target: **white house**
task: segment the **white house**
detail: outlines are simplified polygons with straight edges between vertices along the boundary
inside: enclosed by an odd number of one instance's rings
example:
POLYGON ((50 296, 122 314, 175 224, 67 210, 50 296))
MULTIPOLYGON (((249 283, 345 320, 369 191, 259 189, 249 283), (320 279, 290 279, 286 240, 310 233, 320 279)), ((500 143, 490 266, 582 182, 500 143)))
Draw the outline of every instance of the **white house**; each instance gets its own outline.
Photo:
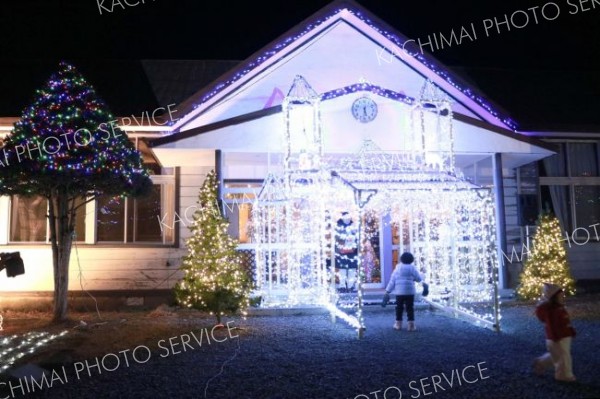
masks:
MULTIPOLYGON (((504 260, 499 279, 503 289, 515 285, 518 259, 509 261, 502 253, 510 254, 514 245, 519 255, 524 237, 523 214, 531 201, 536 209, 542 191, 554 200, 566 229, 589 226, 578 204, 588 190, 598 199, 598 135, 574 136, 560 148, 544 139, 560 135, 555 132, 521 132, 508 114, 429 55, 411 54, 403 48, 406 38, 353 1, 334 2, 272 42, 177 106, 177 120, 169 125, 123 126, 154 170, 155 193, 151 198, 133 201, 109 199, 88 204, 77 226, 78 241, 72 253, 70 290, 149 298, 167 292, 180 277, 178 269, 199 189, 208 171, 217 170, 221 193, 231 224, 231 233, 237 237, 251 264, 254 245, 249 228, 252 202, 267 175, 282 171, 286 122, 281 105, 297 75, 301 75, 320 96, 323 151, 329 158, 357 154, 365 142, 373 143, 383 151, 403 151, 402 136, 411 129, 410 102, 420 98, 426 82, 430 81, 450 99, 453 115, 453 149, 456 169, 475 185, 493 188, 496 208, 498 257, 504 260), (583 176, 575 173, 589 169, 580 158, 580 164, 567 164, 567 171, 547 160, 545 176, 530 172, 533 164, 556 153, 574 157, 575 151, 593 151, 595 173, 583 176), (353 113, 353 104, 365 97, 368 105, 353 113)), ((20 251, 25 262, 26 274, 13 279, 0 278, 0 293, 53 290, 51 256, 42 200, 1 197, 0 202, 0 243, 3 252, 20 251)), ((386 281, 400 252, 407 244, 396 226, 378 221, 378 256, 381 262, 381 287, 386 281)), ((573 246, 570 253, 574 276, 579 279, 599 279, 600 274, 588 255, 597 249, 591 243, 587 246, 573 246)), ((16 118, 0 118, 0 132, 8 132, 16 118)))

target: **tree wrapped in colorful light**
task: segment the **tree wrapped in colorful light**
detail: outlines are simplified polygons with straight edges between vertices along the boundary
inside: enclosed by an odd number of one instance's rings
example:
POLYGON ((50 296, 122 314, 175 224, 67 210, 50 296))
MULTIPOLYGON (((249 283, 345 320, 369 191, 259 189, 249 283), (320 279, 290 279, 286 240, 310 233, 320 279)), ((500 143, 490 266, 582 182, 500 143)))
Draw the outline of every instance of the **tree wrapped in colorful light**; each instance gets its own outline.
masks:
POLYGON ((188 255, 183 258, 183 263, 181 268, 184 272, 184 277, 177 285, 175 289, 177 301, 183 306, 200 310, 206 310, 215 315, 219 324, 223 315, 234 313, 241 309, 243 315, 249 305, 249 296, 251 287, 250 278, 247 272, 243 267, 241 257, 237 250, 237 242, 228 233, 229 221, 222 216, 218 203, 216 175, 212 170, 207 176, 199 194, 198 207, 193 217, 193 222, 190 226, 191 236, 187 241, 188 255))
POLYGON ((66 319, 69 263, 77 209, 101 195, 120 196, 138 196, 146 194, 152 188, 152 182, 143 166, 140 154, 129 140, 126 134, 118 128, 116 119, 105 104, 75 67, 65 62, 61 62, 58 70, 41 89, 37 90, 33 104, 25 109, 21 117, 4 141, 0 156, 0 195, 41 196, 48 200, 48 216, 50 228, 50 241, 53 253, 55 289, 54 296, 54 321, 66 319))
POLYGON ((566 251, 558 219, 554 216, 548 214, 544 214, 539 217, 537 224, 537 229, 533 239, 532 249, 524 264, 520 279, 520 284, 517 290, 517 294, 523 299, 539 299, 542 293, 543 283, 548 282, 561 286, 569 294, 575 294, 575 282, 571 275, 569 266, 566 255, 566 251))

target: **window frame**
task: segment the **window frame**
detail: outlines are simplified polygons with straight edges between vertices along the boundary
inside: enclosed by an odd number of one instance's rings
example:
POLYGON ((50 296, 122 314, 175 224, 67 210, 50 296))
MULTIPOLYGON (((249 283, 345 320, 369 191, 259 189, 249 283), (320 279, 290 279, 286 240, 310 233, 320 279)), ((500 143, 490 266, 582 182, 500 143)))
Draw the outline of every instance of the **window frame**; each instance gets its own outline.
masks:
MULTIPOLYGON (((125 225, 124 237, 123 241, 98 241, 97 229, 98 225, 97 214, 99 210, 98 199, 91 200, 88 197, 88 201, 83 208, 85 212, 85 239, 74 242, 78 245, 88 245, 98 247, 116 247, 120 248, 133 247, 179 247, 179 235, 178 228, 174 227, 168 234, 161 230, 162 241, 132 242, 127 242, 128 215, 127 202, 133 198, 125 198, 125 208, 123 214, 125 225)), ((166 215, 165 220, 172 220, 179 200, 178 183, 179 167, 161 168, 164 174, 156 175, 151 173, 150 178, 154 185, 161 185, 161 215, 156 216, 160 218, 166 215)), ((46 241, 11 241, 12 196, 1 196, 0 201, 0 223, 4 223, 5 228, 0 229, 0 245, 6 245, 43 246, 50 245, 50 234, 48 218, 46 216, 46 241)), ((138 137, 129 137, 137 149, 142 138, 138 137)), ((132 225, 137 222, 134 217, 132 225)))
MULTIPOLYGON (((229 218, 230 207, 225 204, 238 204, 238 209, 240 204, 247 204, 245 203, 253 204, 260 192, 264 183, 264 179, 224 179, 221 188, 221 195, 220 199, 222 203, 222 211, 226 218, 229 218), (242 198, 238 200, 228 199, 226 198, 227 194, 243 194, 242 198), (226 187, 230 184, 234 184, 239 185, 244 184, 249 186, 247 187, 226 187), (249 196, 244 196, 245 193, 252 194, 254 197, 251 201, 249 196)), ((257 244, 250 239, 250 242, 244 243, 238 243, 238 249, 254 249, 257 244)), ((233 238, 239 241, 239 231, 233 238)))
MULTIPOLYGON (((46 232, 45 235, 46 239, 43 241, 16 241, 11 239, 12 234, 12 225, 14 196, 6 196, 7 200, 7 210, 6 239, 3 243, 10 245, 47 245, 51 244, 50 237, 50 229, 48 216, 49 208, 48 200, 45 197, 46 204, 45 227, 46 232)), ((79 244, 84 244, 88 243, 89 236, 89 232, 88 228, 89 218, 87 217, 91 211, 89 207, 91 202, 87 202, 83 208, 85 213, 85 222, 84 226, 85 236, 85 240, 77 240, 72 242, 79 244)))
MULTIPOLYGON (((128 241, 129 228, 133 228, 135 232, 135 225, 137 222, 137 218, 133 217, 133 223, 129 223, 129 201, 134 201, 132 208, 135 216, 136 212, 138 199, 127 197, 124 200, 124 210, 122 217, 124 221, 123 232, 123 240, 103 241, 98 241, 98 213, 99 209, 97 200, 94 201, 96 205, 94 215, 94 244, 97 245, 126 247, 135 247, 166 246, 171 247, 175 245, 177 241, 177 235, 175 232, 176 226, 173 227, 173 231, 168 235, 161 230, 162 241, 128 241)), ((153 185, 161 185, 161 211, 167 210, 162 214, 156 216, 161 219, 172 220, 174 219, 168 215, 174 216, 176 202, 177 198, 175 175, 150 175, 153 185)))
MULTIPOLYGON (((564 144, 564 156, 566 164, 566 176, 562 177, 539 177, 539 195, 541 199, 541 186, 567 186, 570 205, 569 209, 571 226, 563 226, 567 231, 570 236, 578 229, 586 229, 591 226, 580 226, 577 220, 577 212, 575 186, 600 186, 600 176, 571 176, 571 164, 569 143, 591 143, 595 145, 596 161, 597 168, 600 174, 600 140, 595 140, 591 139, 587 140, 563 140, 551 139, 545 141, 560 144, 564 144)), ((578 230, 575 235, 575 238, 586 239, 578 230)))

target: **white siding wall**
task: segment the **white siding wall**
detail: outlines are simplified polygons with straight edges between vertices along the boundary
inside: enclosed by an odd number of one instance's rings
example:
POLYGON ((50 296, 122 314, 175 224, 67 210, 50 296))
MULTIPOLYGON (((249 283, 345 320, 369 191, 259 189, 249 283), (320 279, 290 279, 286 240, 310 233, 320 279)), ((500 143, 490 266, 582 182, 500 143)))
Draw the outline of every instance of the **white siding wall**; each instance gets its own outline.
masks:
POLYGON ((505 210, 506 236, 506 258, 503 254, 501 261, 505 264, 507 288, 515 288, 518 283, 519 276, 522 270, 521 255, 522 244, 521 241, 521 229, 519 225, 519 219, 517 201, 518 203, 518 193, 516 175, 515 169, 503 169, 503 175, 505 210), (513 249, 517 251, 518 256, 513 256, 513 249))
MULTIPOLYGON (((104 245, 90 245, 80 244, 72 249, 70 265, 69 290, 80 291, 82 287, 86 290, 129 290, 152 289, 171 289, 180 278, 182 273, 178 271, 182 256, 186 253, 185 240, 189 236, 188 223, 185 216, 185 209, 196 204, 200 187, 211 167, 182 167, 180 175, 180 205, 177 212, 183 221, 164 220, 165 225, 179 229, 180 237, 180 248, 165 247, 104 245)), ((23 291, 54 291, 53 270, 51 249, 49 245, 8 245, 1 248, 3 252, 19 251, 25 263, 25 274, 12 278, 7 278, 4 271, 0 275, 0 292, 23 291)), ((192 221, 193 208, 186 213, 192 221)))
POLYGON ((180 247, 185 250, 185 240, 190 237, 189 225, 193 219, 193 214, 196 208, 200 189, 207 175, 213 167, 180 167, 180 187, 179 208, 178 213, 182 221, 179 225, 180 241, 180 247))
POLYGON ((505 217, 507 246, 518 245, 520 244, 521 236, 519 223, 518 210, 517 204, 518 200, 517 194, 518 194, 517 188, 516 173, 514 169, 509 170, 505 169, 503 171, 504 196, 505 208, 505 217))
MULTIPOLYGON (((123 290, 146 289, 166 289, 172 287, 177 280, 177 265, 180 257, 179 250, 175 248, 156 248, 78 245, 77 252, 74 246, 71 254, 69 284, 69 290, 79 291, 83 288, 87 290, 123 290)), ((12 278, 7 278, 3 271, 0 277, 0 291, 54 291, 52 254, 50 246, 11 246, 2 249, 7 252, 20 251, 25 265, 25 274, 12 278)))

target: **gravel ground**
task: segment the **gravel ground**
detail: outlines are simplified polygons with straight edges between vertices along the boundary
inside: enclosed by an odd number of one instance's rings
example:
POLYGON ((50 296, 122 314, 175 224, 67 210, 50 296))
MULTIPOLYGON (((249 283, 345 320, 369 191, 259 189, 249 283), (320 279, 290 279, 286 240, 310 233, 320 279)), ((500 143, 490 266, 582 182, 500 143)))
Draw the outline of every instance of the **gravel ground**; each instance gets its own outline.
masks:
MULTIPOLYGON (((334 324, 327 315, 272 317, 254 317, 244 321, 235 319, 232 325, 243 327, 244 331, 231 331, 237 338, 199 347, 194 341, 185 353, 175 354, 169 349, 150 348, 155 350, 147 363, 138 364, 130 359, 130 368, 123 363, 113 372, 91 368, 91 377, 83 370, 78 379, 73 373, 73 365, 66 366, 68 381, 63 384, 55 378, 52 387, 24 396, 50 398, 269 398, 336 398, 343 399, 388 398, 490 398, 494 399, 561 398, 600 398, 600 322, 596 320, 574 320, 578 335, 573 345, 574 371, 579 381, 574 384, 556 383, 549 373, 541 378, 531 375, 530 368, 532 359, 544 351, 543 326, 532 317, 533 306, 503 308, 503 333, 498 333, 473 326, 463 321, 451 318, 438 311, 418 310, 416 316, 418 332, 393 331, 394 308, 375 307, 365 310, 367 329, 364 339, 358 341, 356 332, 341 321, 334 324), (222 374, 211 380, 205 395, 207 381, 218 374, 223 363, 235 356, 225 367, 222 374)), ((144 351, 137 355, 142 360, 144 351)))

